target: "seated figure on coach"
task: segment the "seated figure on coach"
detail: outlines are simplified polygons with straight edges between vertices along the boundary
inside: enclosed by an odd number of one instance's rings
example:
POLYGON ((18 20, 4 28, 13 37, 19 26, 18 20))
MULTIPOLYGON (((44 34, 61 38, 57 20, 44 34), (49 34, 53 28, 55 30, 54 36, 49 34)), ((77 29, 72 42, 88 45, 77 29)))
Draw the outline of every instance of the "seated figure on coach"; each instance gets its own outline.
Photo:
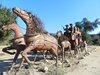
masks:
POLYGON ((70 26, 68 30, 69 30, 70 35, 71 37, 74 33, 74 28, 73 24, 70 24, 70 26))
POLYGON ((70 34, 69 29, 67 24, 65 28, 63 26, 64 32, 65 30, 64 35, 68 37, 69 37, 69 32, 70 34))
POLYGON ((82 41, 81 32, 79 28, 80 27, 75 26, 74 29, 74 34, 76 39, 78 39, 78 44, 82 41))

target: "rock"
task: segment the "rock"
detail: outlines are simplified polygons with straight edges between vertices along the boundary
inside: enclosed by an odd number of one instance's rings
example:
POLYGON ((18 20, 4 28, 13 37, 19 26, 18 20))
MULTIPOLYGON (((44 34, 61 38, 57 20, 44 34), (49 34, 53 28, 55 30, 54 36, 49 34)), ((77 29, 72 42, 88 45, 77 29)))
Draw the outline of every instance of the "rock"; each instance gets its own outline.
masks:
POLYGON ((63 64, 60 62, 58 62, 58 65, 61 66, 63 64))
POLYGON ((75 61, 75 64, 79 64, 79 61, 75 61))
POLYGON ((70 67, 72 65, 68 64, 65 64, 65 67, 70 67))
POLYGON ((82 56, 78 57, 78 60, 85 59, 83 58, 85 57, 82 56))
POLYGON ((28 69, 30 67, 27 65, 25 65, 25 69, 28 69))
POLYGON ((69 61, 68 60, 64 60, 63 63, 69 63, 69 61))
POLYGON ((48 70, 48 67, 45 66, 44 69, 47 73, 48 70))
POLYGON ((46 60, 44 61, 48 63, 50 61, 46 60))
POLYGON ((45 66, 45 67, 39 69, 38 71, 43 72, 47 72, 48 71, 48 67, 45 66))

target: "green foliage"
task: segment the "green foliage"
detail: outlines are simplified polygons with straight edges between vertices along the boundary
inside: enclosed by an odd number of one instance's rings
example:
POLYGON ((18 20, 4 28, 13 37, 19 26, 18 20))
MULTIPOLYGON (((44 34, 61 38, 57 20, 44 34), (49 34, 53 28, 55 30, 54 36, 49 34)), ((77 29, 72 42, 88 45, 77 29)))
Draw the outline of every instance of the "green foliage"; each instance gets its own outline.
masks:
POLYGON ((87 33, 94 30, 96 28, 97 28, 100 23, 98 20, 100 20, 98 18, 93 22, 90 21, 86 18, 82 18, 84 19, 80 22, 76 22, 75 25, 81 29, 83 33, 84 32, 87 33))
POLYGON ((93 45, 100 45, 100 35, 98 34, 93 34, 95 35, 91 35, 93 43, 93 45))
POLYGON ((0 41, 2 41, 6 39, 8 38, 6 37, 9 37, 11 33, 11 31, 6 31, 5 33, 2 29, 2 26, 8 23, 12 23, 16 22, 16 18, 17 18, 15 14, 13 14, 13 12, 9 9, 5 7, 4 8, 1 4, 0 7, 0 41))
POLYGON ((9 9, 5 8, 7 7, 2 7, 1 5, 0 10, 0 26, 1 26, 8 23, 12 23, 16 22, 16 18, 18 18, 14 15, 16 14, 12 14, 14 13, 9 9))
POLYGON ((79 22, 76 22, 75 25, 80 28, 80 29, 82 33, 82 37, 84 41, 85 39, 88 43, 89 44, 93 44, 92 37, 87 33, 91 31, 92 31, 96 28, 97 28, 100 23, 98 18, 93 22, 89 21, 87 18, 83 18, 83 20, 79 22))
POLYGON ((89 45, 92 45, 93 44, 92 39, 92 38, 89 34, 83 33, 82 32, 82 36, 83 40, 86 40, 89 45))

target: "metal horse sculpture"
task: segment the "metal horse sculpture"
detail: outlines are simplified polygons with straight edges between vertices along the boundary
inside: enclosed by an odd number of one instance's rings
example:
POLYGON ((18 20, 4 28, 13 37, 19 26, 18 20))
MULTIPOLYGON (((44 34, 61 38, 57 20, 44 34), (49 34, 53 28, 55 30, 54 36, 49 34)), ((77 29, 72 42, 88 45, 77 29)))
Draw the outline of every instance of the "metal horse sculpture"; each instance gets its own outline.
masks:
MULTIPOLYGON (((2 27, 4 31, 5 30, 12 30, 15 34, 14 39, 12 39, 12 43, 14 43, 9 47, 7 47, 3 48, 3 52, 4 52, 11 54, 15 54, 8 51, 14 49, 17 51, 15 56, 11 67, 8 73, 10 73, 10 72, 13 68, 16 61, 18 57, 21 52, 22 51, 27 47, 25 43, 24 36, 20 28, 16 23, 11 23, 13 24, 7 24, 2 27)), ((34 54, 36 54, 34 60, 35 61, 36 60, 37 52, 35 51, 36 52, 33 51, 34 54)), ((44 59, 46 59, 45 56, 44 59)), ((45 55, 44 53, 43 56, 45 55)))
POLYGON ((16 53, 11 67, 9 71, 10 72, 13 68, 16 61, 20 53, 20 52, 24 50, 26 46, 23 34, 21 30, 17 24, 15 23, 11 23, 13 24, 7 24, 2 27, 4 31, 5 30, 11 30, 15 33, 14 38, 12 41, 13 44, 9 47, 4 48, 3 51, 6 52, 7 51, 8 54, 9 52, 7 50, 9 50, 16 49, 16 53))
POLYGON ((77 54, 79 50, 78 51, 78 47, 79 43, 78 40, 76 36, 77 36, 77 32, 76 28, 72 26, 73 27, 68 28, 70 29, 69 37, 66 31, 65 33, 64 31, 64 35, 69 38, 69 42, 71 43, 71 49, 74 50, 74 54, 77 54))
POLYGON ((56 37, 58 40, 58 42, 61 46, 63 55, 62 53, 63 57, 62 58, 62 62, 65 58, 65 51, 68 50, 69 50, 69 51, 71 55, 71 46, 70 42, 69 42, 67 37, 63 35, 61 31, 59 31, 56 33, 56 37))
POLYGON ((84 50, 86 54, 87 52, 87 44, 85 40, 82 40, 82 37, 80 36, 82 36, 80 31, 78 27, 75 27, 75 33, 74 33, 76 40, 76 44, 79 50, 80 48, 82 52, 84 50))
POLYGON ((30 12, 26 12, 26 11, 19 8, 13 8, 13 12, 23 20, 26 24, 26 29, 27 27, 26 32, 25 39, 27 46, 25 50, 24 50, 22 54, 23 58, 27 61, 28 64, 32 64, 32 62, 28 59, 27 54, 29 52, 33 50, 33 51, 36 50, 47 50, 52 54, 55 56, 56 56, 56 64, 57 66, 58 56, 58 48, 59 46, 57 41, 54 37, 49 34, 44 33, 43 29, 42 28, 42 24, 40 20, 36 16, 31 14, 30 12))

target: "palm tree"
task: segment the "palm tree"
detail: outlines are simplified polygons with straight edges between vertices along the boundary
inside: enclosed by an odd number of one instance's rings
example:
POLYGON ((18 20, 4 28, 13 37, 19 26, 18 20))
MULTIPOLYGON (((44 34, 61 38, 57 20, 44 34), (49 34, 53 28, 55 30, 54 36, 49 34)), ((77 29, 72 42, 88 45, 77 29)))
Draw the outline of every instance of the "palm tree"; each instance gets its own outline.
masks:
POLYGON ((76 22, 75 25, 81 29, 81 31, 87 33, 94 30, 96 28, 97 28, 100 23, 98 18, 93 22, 90 21, 86 18, 82 18, 84 19, 80 22, 76 22))
POLYGON ((89 41, 91 41, 92 40, 89 34, 87 33, 92 31, 99 26, 97 25, 100 25, 100 22, 98 18, 93 22, 89 21, 87 18, 83 18, 83 20, 79 22, 76 22, 75 25, 81 29, 83 39, 89 41))

